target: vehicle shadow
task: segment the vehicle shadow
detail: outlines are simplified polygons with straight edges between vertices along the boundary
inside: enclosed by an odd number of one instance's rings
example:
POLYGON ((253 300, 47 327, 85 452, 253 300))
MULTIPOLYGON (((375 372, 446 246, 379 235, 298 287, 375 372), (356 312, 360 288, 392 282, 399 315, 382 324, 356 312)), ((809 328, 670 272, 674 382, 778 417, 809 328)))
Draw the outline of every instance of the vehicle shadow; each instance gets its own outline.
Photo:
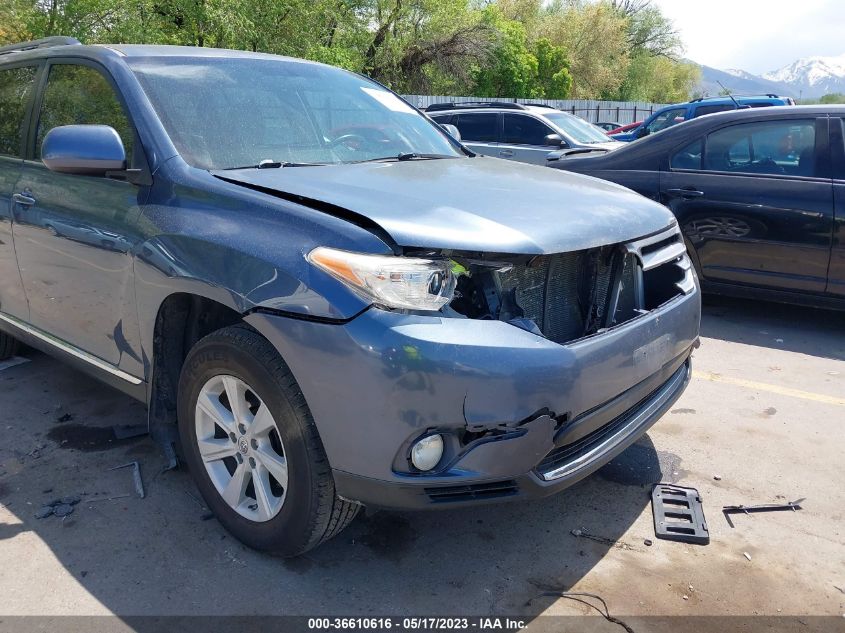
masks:
POLYGON ((334 540, 300 558, 284 560, 249 550, 229 536, 206 511, 188 474, 183 470, 162 472, 166 462, 149 436, 116 441, 111 426, 145 423, 145 410, 127 397, 40 354, 32 353, 29 363, 0 372, 0 424, 9 439, 0 456, 0 561, 27 560, 16 576, 16 600, 6 600, 6 613, 65 613, 71 603, 84 613, 106 610, 117 615, 361 615, 514 614, 532 617, 542 613, 555 599, 542 593, 570 589, 615 547, 638 557, 647 550, 642 539, 653 536, 650 519, 632 530, 632 526, 648 507, 651 483, 672 478, 676 463, 671 455, 659 454, 647 435, 606 467, 567 491, 545 500, 431 512, 365 512, 334 540), (35 519, 35 511, 53 498, 75 494, 83 496, 70 517, 35 519), (142 500, 134 494, 131 471, 108 469, 136 459, 140 463, 147 495, 142 500), (44 574, 64 579, 44 584, 44 574))
POLYGON ((701 336, 762 347, 768 347, 837 360, 845 360, 845 312, 828 310, 754 300, 705 295, 702 310, 701 336))

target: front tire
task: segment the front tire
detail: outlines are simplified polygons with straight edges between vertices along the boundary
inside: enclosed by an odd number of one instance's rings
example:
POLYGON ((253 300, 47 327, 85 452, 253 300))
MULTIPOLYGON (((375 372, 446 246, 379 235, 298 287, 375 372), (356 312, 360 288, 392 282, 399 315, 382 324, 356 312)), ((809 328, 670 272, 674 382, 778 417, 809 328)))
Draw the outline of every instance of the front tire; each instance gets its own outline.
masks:
POLYGON ((290 370, 270 343, 249 326, 239 325, 222 329, 203 338, 190 350, 181 374, 178 399, 179 430, 183 456, 206 503, 227 530, 249 547, 286 556, 302 554, 339 533, 356 516, 359 506, 336 497, 330 466, 306 402, 290 370))
POLYGON ((18 341, 7 334, 0 331, 0 361, 6 360, 14 356, 17 352, 19 345, 18 341))

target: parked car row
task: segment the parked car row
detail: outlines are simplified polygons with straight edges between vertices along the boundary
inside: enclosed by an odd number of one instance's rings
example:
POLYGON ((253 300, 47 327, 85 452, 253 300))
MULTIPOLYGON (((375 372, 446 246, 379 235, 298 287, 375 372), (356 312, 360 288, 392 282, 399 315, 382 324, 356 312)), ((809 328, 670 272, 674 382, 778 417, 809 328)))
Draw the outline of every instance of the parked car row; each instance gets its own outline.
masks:
MULTIPOLYGON (((311 62, 249 52, 143 45, 87 46, 59 37, 0 48, 0 360, 14 353, 19 340, 54 355, 147 404, 152 437, 177 449, 207 504, 227 530, 252 548, 297 556, 339 533, 363 506, 424 509, 546 497, 591 474, 637 440, 680 396, 691 377, 691 354, 698 342, 701 293, 676 220, 667 208, 613 183, 572 173, 480 156, 386 88, 354 73, 311 62)), ((446 125, 457 125, 470 147, 517 156, 524 146, 545 148, 533 161, 543 164, 551 144, 575 151, 613 144, 593 125, 547 107, 456 107, 433 113, 446 125)))
POLYGON ((739 109, 755 108, 788 105, 795 105, 794 99, 771 94, 752 96, 741 96, 704 97, 695 99, 687 103, 670 105, 656 111, 640 124, 628 131, 618 131, 614 136, 615 140, 629 142, 668 128, 687 120, 710 114, 739 109))
POLYGON ((695 119, 601 156, 578 158, 556 158, 548 163, 553 168, 586 174, 621 184, 670 208, 679 221, 687 245, 705 290, 742 296, 757 295, 765 298, 845 308, 845 140, 843 136, 844 106, 797 106, 738 110, 695 119))
POLYGON ((621 147, 622 143, 615 141, 595 126, 578 117, 546 105, 499 102, 435 103, 425 110, 436 123, 455 126, 459 130, 461 142, 475 152, 485 155, 541 165, 545 164, 550 151, 559 150, 568 153, 588 151, 607 151, 621 147))
POLYGON ((547 137, 556 143, 560 135, 552 123, 573 116, 544 107, 478 103, 462 104, 458 113, 453 104, 434 107, 433 119, 456 125, 467 146, 480 153, 539 164, 543 155, 548 166, 616 182, 667 206, 676 215, 705 290, 746 296, 750 293, 770 299, 842 308, 845 301, 845 203, 838 184, 845 171, 841 124, 845 113, 832 107, 795 107, 792 99, 773 95, 702 98, 656 111, 628 139, 639 138, 638 142, 612 145, 563 142, 566 148, 549 153, 542 143, 547 137), (520 117, 538 127, 534 139, 513 136, 504 153, 501 149, 503 122, 520 117), (490 141, 477 142, 476 128, 464 122, 484 115, 500 136, 491 133, 490 141), (449 107, 447 116, 439 112, 449 107))

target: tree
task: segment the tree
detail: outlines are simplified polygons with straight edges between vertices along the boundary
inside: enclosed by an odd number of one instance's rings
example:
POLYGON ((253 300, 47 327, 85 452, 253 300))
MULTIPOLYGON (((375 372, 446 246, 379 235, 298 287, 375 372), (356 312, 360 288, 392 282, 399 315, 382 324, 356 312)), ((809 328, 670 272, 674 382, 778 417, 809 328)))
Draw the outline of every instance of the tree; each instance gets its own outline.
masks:
POLYGON ((819 99, 819 104, 841 104, 845 103, 845 94, 839 93, 830 93, 823 96, 819 99))
POLYGON ((499 43, 493 51, 490 63, 480 68, 475 76, 476 87, 475 92, 476 96, 495 97, 512 97, 535 98, 541 96, 537 94, 538 60, 528 48, 525 30, 520 23, 512 21, 501 21, 496 25, 500 35, 499 43))
POLYGON ((537 80, 543 97, 550 99, 564 99, 568 97, 573 81, 570 69, 570 63, 564 47, 553 45, 547 38, 540 38, 535 45, 535 53, 538 63, 538 76, 537 80))
POLYGON ((538 27, 538 37, 545 37, 553 44, 565 49, 570 60, 570 71, 572 78, 572 93, 575 98, 597 98, 616 91, 625 79, 629 61, 629 50, 626 27, 628 22, 607 1, 589 2, 582 0, 554 0, 544 8, 538 27))

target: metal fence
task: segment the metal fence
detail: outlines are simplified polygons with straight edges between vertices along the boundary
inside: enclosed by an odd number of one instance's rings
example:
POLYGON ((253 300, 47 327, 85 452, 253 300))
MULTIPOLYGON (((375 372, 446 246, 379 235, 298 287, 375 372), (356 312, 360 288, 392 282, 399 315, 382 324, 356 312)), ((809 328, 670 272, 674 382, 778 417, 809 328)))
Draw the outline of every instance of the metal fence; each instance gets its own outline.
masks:
POLYGON ((667 104, 656 104, 645 102, 628 102, 585 100, 514 99, 510 98, 486 98, 459 96, 403 95, 405 99, 415 106, 421 109, 435 103, 459 103, 471 101, 533 103, 541 103, 581 117, 590 122, 612 121, 624 124, 642 120, 667 104))

